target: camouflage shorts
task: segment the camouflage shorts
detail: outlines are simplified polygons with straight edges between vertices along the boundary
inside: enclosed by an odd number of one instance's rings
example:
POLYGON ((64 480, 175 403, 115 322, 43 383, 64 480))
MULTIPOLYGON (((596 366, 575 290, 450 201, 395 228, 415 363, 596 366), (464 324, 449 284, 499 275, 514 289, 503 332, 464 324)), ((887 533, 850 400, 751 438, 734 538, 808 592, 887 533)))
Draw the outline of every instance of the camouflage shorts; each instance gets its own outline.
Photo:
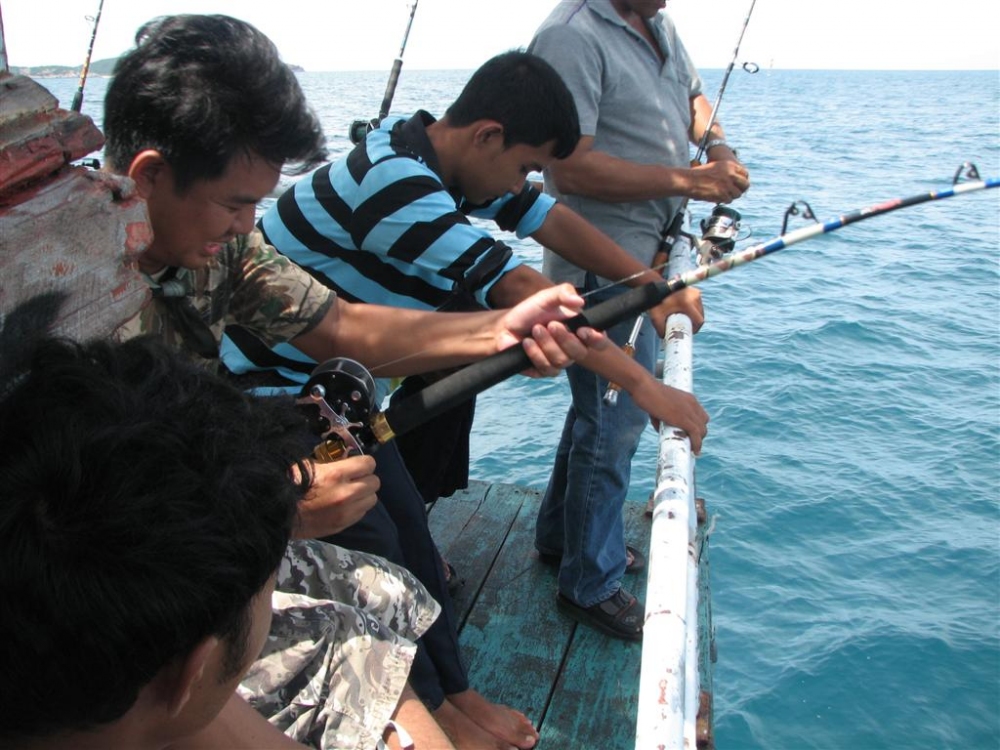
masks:
POLYGON ((441 608, 411 573, 381 558, 314 541, 291 543, 278 571, 277 586, 272 602, 273 621, 266 645, 239 687, 239 694, 291 738, 317 748, 372 748, 380 740, 405 684, 416 647, 412 642, 432 624, 441 608))

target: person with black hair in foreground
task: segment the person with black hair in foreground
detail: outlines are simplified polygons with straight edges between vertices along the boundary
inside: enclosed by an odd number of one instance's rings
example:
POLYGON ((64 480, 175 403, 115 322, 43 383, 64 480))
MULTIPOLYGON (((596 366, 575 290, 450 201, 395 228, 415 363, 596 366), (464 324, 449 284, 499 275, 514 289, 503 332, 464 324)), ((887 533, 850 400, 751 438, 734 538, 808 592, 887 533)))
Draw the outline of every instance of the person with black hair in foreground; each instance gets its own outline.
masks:
MULTIPOLYGON (((217 370, 220 343, 225 327, 238 324, 269 345, 290 340, 318 362, 334 356, 353 358, 384 376, 403 375, 466 363, 513 345, 523 345, 538 374, 552 374, 607 342, 589 327, 572 334, 560 320, 583 308, 583 300, 568 286, 544 290, 509 310, 448 314, 348 303, 275 251, 254 228, 255 205, 274 189, 283 169, 315 165, 326 157, 322 133, 296 79, 269 39, 251 25, 227 16, 180 15, 156 19, 138 31, 136 47, 119 58, 105 97, 106 164, 110 171, 131 178, 148 207, 154 238, 137 263, 152 291, 152 302, 115 333, 120 340, 149 333, 217 370)), ((361 516, 377 519, 347 547, 375 554, 411 569, 444 610, 420 640, 410 679, 417 695, 432 709, 446 708, 486 727, 497 747, 533 747, 538 735, 523 714, 492 703, 470 688, 457 652, 457 629, 440 563, 432 554, 410 560, 401 553, 397 528, 374 493, 416 492, 401 465, 391 481, 373 474, 376 465, 401 464, 391 441, 376 456, 354 456, 335 463, 312 465, 313 487, 300 505, 296 537, 319 538, 356 526, 361 516), (456 672, 445 692, 442 675, 445 663, 456 672), (444 699, 445 693, 462 697, 462 712, 444 699)), ((321 586, 307 593, 320 600, 331 574, 346 582, 355 566, 341 550, 329 560, 331 547, 309 547, 316 555, 289 566, 290 583, 321 586)), ((288 731, 300 730, 305 722, 296 712, 274 712, 266 686, 251 686, 251 703, 288 731)), ((338 691, 350 703, 353 682, 332 671, 310 677, 326 699, 338 691)), ((421 502, 411 525, 401 527, 407 535, 421 534, 432 549, 421 502)), ((354 712, 316 709, 315 721, 351 723, 354 712)), ((301 637, 312 645, 324 639, 305 627, 312 621, 303 615, 301 637)), ((295 711, 308 711, 307 689, 295 711)), ((368 674, 355 666, 353 675, 368 674)))
MULTIPOLYGON (((4 613, 0 621, 0 695, 0 746, 12 748, 301 748, 240 699, 236 688, 261 651, 275 653, 274 639, 268 637, 277 570, 287 566, 286 550, 300 500, 308 489, 309 479, 292 479, 310 474, 300 460, 302 416, 285 400, 252 398, 149 338, 121 344, 43 341, 32 356, 19 359, 0 385, 0 579, 4 613)), ((357 683, 367 720, 394 746, 405 746, 405 728, 419 747, 451 747, 447 739, 403 682, 415 646, 389 627, 404 619, 399 613, 386 613, 385 622, 367 626, 367 650, 398 660, 403 680, 357 683)), ((333 602, 310 602, 298 600, 335 640, 372 614, 333 602)), ((381 575, 399 588, 420 586, 404 571, 381 561, 381 575)), ((438 611, 424 593, 413 602, 425 625, 438 611)), ((345 746, 323 737, 322 747, 345 746)))

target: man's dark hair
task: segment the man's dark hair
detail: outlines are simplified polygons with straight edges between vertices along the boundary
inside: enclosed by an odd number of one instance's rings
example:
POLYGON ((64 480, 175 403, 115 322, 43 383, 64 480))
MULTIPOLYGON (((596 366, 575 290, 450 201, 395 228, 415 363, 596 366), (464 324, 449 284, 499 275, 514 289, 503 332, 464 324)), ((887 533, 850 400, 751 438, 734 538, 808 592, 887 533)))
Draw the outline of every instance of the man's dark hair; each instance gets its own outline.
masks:
POLYGON ((145 149, 160 150, 174 172, 179 190, 185 190, 194 180, 219 178, 235 154, 253 154, 280 168, 287 163, 299 165, 290 171, 298 174, 325 160, 326 154, 320 122, 309 107, 293 71, 282 61, 274 44, 251 24, 224 15, 180 15, 153 19, 137 31, 135 48, 119 58, 105 97, 105 155, 114 171, 124 172, 138 153, 145 149))
POLYGON ((514 50, 493 57, 475 72, 446 114, 451 125, 462 127, 482 119, 496 120, 504 126, 504 147, 522 144, 536 147, 555 140, 553 155, 556 160, 566 158, 572 153, 580 139, 579 117, 572 95, 556 70, 542 58, 522 51, 514 50))
POLYGON ((251 603, 277 568, 289 538, 297 505, 309 481, 294 482, 288 471, 301 457, 303 419, 286 400, 254 399, 150 339, 121 344, 42 341, 0 403, 0 596, 4 606, 0 622, 0 743, 101 726, 120 718, 134 703, 141 688, 172 660, 185 657, 203 639, 216 634, 224 644, 228 680, 246 663, 251 603))

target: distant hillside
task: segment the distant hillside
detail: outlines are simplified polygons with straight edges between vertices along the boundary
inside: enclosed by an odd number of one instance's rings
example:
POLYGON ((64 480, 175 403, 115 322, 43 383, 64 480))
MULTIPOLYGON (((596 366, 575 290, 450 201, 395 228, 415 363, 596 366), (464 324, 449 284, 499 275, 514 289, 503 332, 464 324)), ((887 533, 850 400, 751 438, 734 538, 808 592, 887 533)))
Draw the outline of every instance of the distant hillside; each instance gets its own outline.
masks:
MULTIPOLYGON (((41 66, 23 67, 11 66, 12 72, 19 75, 24 75, 34 78, 61 77, 79 77, 83 65, 71 66, 48 65, 50 66, 41 66)), ((101 76, 111 76, 118 58, 109 58, 91 62, 90 69, 88 75, 101 76)), ((298 72, 304 72, 303 67, 296 65, 289 65, 292 70, 298 72)))
MULTIPOLYGON (((70 66, 60 65, 48 65, 46 66, 35 66, 25 67, 11 66, 12 72, 16 74, 28 76, 34 78, 59 77, 79 77, 83 65, 70 66)), ((89 75, 100 76, 111 76, 117 58, 109 58, 91 62, 89 75)))

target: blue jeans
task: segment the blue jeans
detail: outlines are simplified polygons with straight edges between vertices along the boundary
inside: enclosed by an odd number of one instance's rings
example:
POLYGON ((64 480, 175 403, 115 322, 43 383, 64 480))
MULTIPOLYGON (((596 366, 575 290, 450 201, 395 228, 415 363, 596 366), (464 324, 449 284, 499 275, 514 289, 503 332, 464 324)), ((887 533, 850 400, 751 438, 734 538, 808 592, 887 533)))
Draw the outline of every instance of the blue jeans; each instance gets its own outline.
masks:
MULTIPOLYGON (((536 547, 542 553, 562 555, 558 584, 560 593, 585 608, 608 598, 620 588, 627 561, 622 512, 630 480, 631 463, 649 416, 637 407, 627 393, 620 393, 617 406, 608 407, 602 403, 608 381, 576 364, 566 369, 572 393, 572 402, 566 417, 551 477, 542 502, 536 526, 536 547)), ((636 360, 651 372, 655 363, 659 342, 651 323, 645 318, 636 347, 636 360)), ((606 331, 619 346, 627 340, 635 320, 630 319, 606 331)), ((589 306, 621 293, 621 289, 610 289, 587 298, 589 306)))

